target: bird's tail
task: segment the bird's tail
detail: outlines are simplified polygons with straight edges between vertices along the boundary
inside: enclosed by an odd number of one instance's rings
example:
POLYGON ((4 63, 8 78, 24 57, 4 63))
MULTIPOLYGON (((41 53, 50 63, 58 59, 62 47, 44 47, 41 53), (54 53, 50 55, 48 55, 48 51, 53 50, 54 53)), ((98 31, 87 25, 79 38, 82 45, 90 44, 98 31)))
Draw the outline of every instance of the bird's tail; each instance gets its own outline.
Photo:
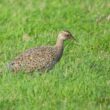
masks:
POLYGON ((7 65, 9 64, 5 65, 2 67, 0 67, 0 76, 4 74, 5 72, 6 74, 8 70, 9 72, 9 65, 7 65))

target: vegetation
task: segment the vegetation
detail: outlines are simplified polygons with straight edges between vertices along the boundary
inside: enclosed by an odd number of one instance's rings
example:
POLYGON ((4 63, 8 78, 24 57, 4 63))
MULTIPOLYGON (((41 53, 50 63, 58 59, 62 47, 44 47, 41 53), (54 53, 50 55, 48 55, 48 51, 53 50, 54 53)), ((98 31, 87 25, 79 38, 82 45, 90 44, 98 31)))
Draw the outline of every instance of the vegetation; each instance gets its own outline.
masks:
POLYGON ((0 0, 0 71, 2 71, 0 78, 0 110, 109 110, 110 108, 110 1, 108 0, 66 0, 68 1, 60 0, 0 0), (60 62, 56 65, 54 69, 47 73, 40 75, 34 71, 33 75, 29 75, 21 73, 16 74, 16 75, 8 71, 6 68, 7 63, 20 53, 29 48, 34 47, 41 45, 54 45, 57 37, 58 32, 65 29, 71 31, 77 40, 79 45, 77 45, 73 42, 65 42, 65 49, 64 54, 60 62), (25 34, 32 36, 30 37, 26 36, 25 34))

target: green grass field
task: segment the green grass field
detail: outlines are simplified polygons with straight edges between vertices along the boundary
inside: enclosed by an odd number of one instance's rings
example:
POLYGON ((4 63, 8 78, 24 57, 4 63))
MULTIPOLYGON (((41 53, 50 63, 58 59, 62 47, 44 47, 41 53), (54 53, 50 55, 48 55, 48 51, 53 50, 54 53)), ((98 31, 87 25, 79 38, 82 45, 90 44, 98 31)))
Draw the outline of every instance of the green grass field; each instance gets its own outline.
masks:
POLYGON ((23 0, 0 0, 0 67, 2 74, 0 77, 0 110, 110 110, 110 0, 68 0, 67 1, 61 0, 23 0), (79 45, 74 44, 74 42, 65 41, 65 50, 62 58, 60 62, 56 65, 54 69, 43 75, 39 75, 35 72, 33 75, 29 75, 21 73, 14 75, 5 68, 5 65, 17 55, 22 52, 29 48, 34 47, 41 45, 54 45, 57 37, 58 32, 65 29, 71 31, 78 41, 79 45), (23 37, 24 34, 28 34, 32 37, 29 39, 23 37))

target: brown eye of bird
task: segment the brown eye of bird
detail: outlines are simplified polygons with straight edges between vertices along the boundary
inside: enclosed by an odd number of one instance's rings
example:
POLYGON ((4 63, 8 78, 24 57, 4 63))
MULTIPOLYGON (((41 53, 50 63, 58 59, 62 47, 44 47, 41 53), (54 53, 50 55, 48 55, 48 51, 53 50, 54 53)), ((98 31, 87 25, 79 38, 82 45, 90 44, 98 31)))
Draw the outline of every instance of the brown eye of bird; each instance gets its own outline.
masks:
POLYGON ((67 34, 67 37, 69 37, 69 34, 67 34))

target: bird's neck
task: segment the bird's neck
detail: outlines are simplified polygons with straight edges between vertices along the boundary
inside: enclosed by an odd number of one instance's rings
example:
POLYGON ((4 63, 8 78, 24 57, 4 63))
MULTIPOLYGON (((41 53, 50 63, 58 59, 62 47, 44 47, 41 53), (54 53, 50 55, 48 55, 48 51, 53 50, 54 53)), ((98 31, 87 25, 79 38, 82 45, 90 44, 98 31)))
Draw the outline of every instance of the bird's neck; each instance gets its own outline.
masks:
POLYGON ((64 41, 61 39, 57 39, 57 41, 55 47, 60 49, 63 48, 64 41))
POLYGON ((55 45, 57 57, 58 62, 62 56, 64 47, 64 45, 63 47, 64 41, 60 39, 57 39, 56 45, 55 45))

